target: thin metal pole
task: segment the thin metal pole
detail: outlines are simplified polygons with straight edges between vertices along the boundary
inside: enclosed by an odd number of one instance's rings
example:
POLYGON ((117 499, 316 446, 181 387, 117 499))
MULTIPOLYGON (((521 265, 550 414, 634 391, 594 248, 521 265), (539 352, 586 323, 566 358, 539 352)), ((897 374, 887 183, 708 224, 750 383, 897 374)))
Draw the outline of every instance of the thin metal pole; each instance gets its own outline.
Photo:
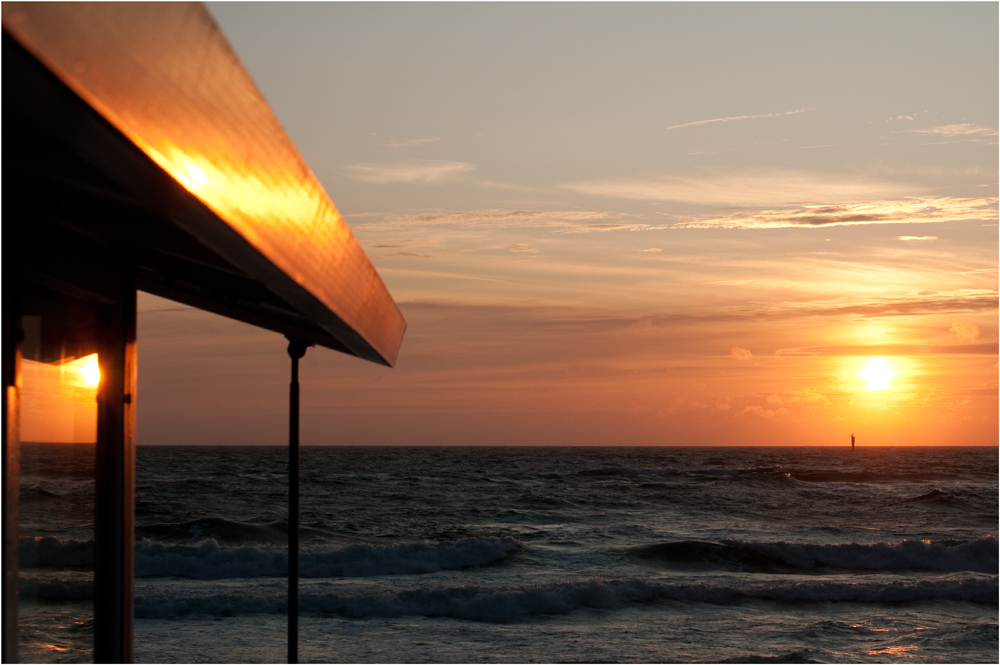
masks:
POLYGON ((299 567, 299 379, 299 359, 304 356, 307 345, 299 340, 289 338, 288 353, 291 359, 289 439, 289 506, 288 529, 288 663, 298 663, 298 589, 299 567))

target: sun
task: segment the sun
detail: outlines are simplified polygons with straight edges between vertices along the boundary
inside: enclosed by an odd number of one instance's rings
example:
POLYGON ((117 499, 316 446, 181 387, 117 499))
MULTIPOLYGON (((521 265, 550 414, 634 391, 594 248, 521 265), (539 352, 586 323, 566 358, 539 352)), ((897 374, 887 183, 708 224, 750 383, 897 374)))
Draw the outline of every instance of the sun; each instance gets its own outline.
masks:
POLYGON ((856 375, 865 380, 865 389, 871 391, 882 391, 890 388, 890 381, 899 374, 884 358, 876 357, 868 360, 863 367, 856 375))

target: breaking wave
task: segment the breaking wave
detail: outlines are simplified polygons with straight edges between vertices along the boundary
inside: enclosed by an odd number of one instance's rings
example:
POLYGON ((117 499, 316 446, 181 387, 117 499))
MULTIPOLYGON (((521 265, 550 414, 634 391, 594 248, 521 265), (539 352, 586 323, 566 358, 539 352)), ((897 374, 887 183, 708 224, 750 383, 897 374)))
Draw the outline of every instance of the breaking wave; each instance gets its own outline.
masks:
POLYGON ((954 572, 965 571, 994 574, 998 572, 998 540, 991 535, 972 541, 947 541, 936 543, 925 541, 904 540, 896 544, 885 543, 816 545, 779 542, 743 542, 732 540, 721 543, 690 541, 663 543, 635 548, 630 552, 634 558, 672 569, 718 569, 745 572, 771 573, 812 571, 820 569, 833 569, 857 571, 889 571, 922 570, 954 572))
POLYGON ((50 536, 44 537, 21 537, 19 544, 19 567, 23 569, 38 568, 59 568, 92 567, 94 563, 94 545, 92 540, 60 539, 50 536))
POLYGON ((93 598, 93 580, 91 575, 69 576, 64 573, 58 576, 48 576, 25 574, 20 575, 18 581, 18 590, 21 595, 57 600, 80 600, 93 598))
MULTIPOLYGON (((360 577, 403 574, 420 574, 482 566, 504 559, 520 549, 519 542, 510 537, 496 538, 482 537, 439 542, 425 541, 379 545, 357 544, 344 546, 330 545, 309 546, 300 550, 300 576, 304 578, 333 577, 360 577)), ((215 579, 283 576, 287 575, 287 549, 283 546, 264 544, 228 545, 209 539, 188 543, 169 543, 144 538, 135 544, 135 574, 137 578, 158 577, 184 577, 194 579, 215 579)), ((94 566, 94 541, 38 537, 21 539, 19 552, 21 568, 85 568, 94 566)))
MULTIPOLYGON (((998 579, 994 576, 986 579, 978 578, 882 582, 787 582, 742 585, 738 583, 718 585, 661 583, 632 579, 607 580, 598 578, 542 585, 515 587, 493 587, 472 585, 338 593, 326 587, 300 589, 300 610, 304 613, 334 615, 353 618, 385 618, 417 616, 500 623, 509 623, 540 615, 566 614, 584 608, 613 610, 637 603, 680 601, 726 604, 750 599, 787 602, 835 602, 896 603, 938 600, 997 603, 998 579)), ((287 608, 284 590, 243 588, 200 594, 186 593, 159 588, 146 590, 136 596, 136 618, 168 618, 195 614, 217 616, 284 612, 287 608)))

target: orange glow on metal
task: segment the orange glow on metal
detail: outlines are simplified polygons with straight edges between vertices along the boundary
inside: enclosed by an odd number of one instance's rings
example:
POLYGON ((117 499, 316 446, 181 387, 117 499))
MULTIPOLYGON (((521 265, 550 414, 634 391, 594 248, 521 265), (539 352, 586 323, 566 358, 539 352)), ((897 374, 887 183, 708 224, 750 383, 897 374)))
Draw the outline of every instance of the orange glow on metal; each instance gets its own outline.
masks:
POLYGON ((95 353, 70 363, 78 371, 86 385, 94 387, 99 386, 101 375, 98 360, 98 355, 95 353))
POLYGON ((3 27, 83 99, 269 261, 319 301, 370 344, 390 364, 394 362, 406 323, 371 263, 204 7, 196 3, 14 3, 2 3, 3 27))

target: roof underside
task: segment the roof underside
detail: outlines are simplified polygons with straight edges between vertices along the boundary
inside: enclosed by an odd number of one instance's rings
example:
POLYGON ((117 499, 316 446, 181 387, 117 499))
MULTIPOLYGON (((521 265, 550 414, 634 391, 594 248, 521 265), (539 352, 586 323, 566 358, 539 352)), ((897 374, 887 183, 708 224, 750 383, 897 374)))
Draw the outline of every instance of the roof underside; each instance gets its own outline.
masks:
MULTIPOLYGON (((26 245, 39 256, 45 280, 73 283, 72 256, 74 238, 99 246, 133 264, 139 289, 382 364, 393 365, 406 324, 375 270, 203 7, 189 4, 147 4, 3 3, 3 167, 5 236, 14 222, 27 234, 26 245), (66 260, 42 260, 41 253, 66 260)), ((29 280, 32 263, 26 256, 29 280)))

